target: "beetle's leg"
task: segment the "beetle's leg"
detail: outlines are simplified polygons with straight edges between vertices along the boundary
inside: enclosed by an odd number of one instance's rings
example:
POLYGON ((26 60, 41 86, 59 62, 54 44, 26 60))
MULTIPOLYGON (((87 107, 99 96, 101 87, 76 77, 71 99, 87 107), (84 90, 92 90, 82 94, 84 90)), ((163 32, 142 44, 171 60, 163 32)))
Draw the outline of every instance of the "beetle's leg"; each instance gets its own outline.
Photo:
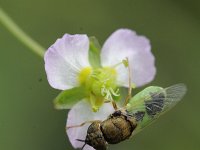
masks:
POLYGON ((78 125, 67 126, 66 129, 67 131, 67 129, 79 127, 83 126, 88 123, 92 123, 97 121, 101 121, 99 120, 95 120, 91 121, 86 121, 78 125))
POLYGON ((127 57, 126 59, 128 63, 128 77, 129 85, 128 90, 128 94, 126 98, 123 106, 125 107, 129 101, 129 100, 131 97, 132 88, 131 85, 131 71, 129 61, 127 57))

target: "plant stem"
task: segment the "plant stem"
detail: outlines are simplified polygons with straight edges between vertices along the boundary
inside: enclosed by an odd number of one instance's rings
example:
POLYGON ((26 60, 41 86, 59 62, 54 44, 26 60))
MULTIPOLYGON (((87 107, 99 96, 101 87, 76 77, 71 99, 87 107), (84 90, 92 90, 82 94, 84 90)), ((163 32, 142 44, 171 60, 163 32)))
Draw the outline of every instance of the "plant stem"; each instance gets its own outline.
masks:
POLYGON ((0 8, 0 21, 13 35, 25 45, 33 52, 41 57, 43 57, 44 56, 45 48, 44 48, 39 44, 35 41, 20 28, 9 16, 5 13, 1 7, 0 8))

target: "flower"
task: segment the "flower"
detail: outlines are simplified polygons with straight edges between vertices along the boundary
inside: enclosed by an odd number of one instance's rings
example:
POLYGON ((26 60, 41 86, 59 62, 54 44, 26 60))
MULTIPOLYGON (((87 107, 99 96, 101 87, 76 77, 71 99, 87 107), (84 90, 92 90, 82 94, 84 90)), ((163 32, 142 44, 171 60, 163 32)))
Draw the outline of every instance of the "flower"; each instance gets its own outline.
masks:
MULTIPOLYGON (((128 87, 128 74, 127 69, 122 63, 125 58, 128 58, 131 71, 131 82, 137 87, 141 86, 152 81, 155 75, 156 71, 154 64, 154 57, 151 52, 151 48, 149 40, 146 37, 137 35, 134 31, 127 29, 119 29, 112 34, 105 42, 101 50, 100 56, 101 66, 96 68, 92 66, 89 60, 89 48, 90 42, 88 36, 79 34, 73 35, 65 34, 62 38, 57 40, 47 51, 45 55, 45 68, 50 85, 54 88, 62 90, 66 90, 80 86, 85 87, 86 95, 83 99, 72 107, 68 114, 67 126, 76 125, 80 124, 86 121, 97 120, 105 120, 114 110, 110 104, 104 104, 104 99, 119 95, 116 91, 118 86, 128 87), (93 110, 87 109, 92 106, 93 110), (97 113, 93 111, 100 109, 97 113)), ((70 141, 74 148, 80 148, 84 144, 75 139, 85 139, 86 134, 89 124, 83 125, 85 126, 74 128, 70 128, 67 132, 70 141)), ((87 146, 86 150, 94 148, 87 146)))
POLYGON ((112 34, 107 40, 104 44, 101 50, 100 56, 101 66, 99 67, 93 67, 89 60, 89 55, 90 43, 89 38, 85 35, 78 34, 74 35, 65 34, 61 39, 59 39, 46 51, 44 59, 45 61, 45 68, 47 76, 49 83, 53 88, 61 90, 67 90, 76 87, 84 87, 85 95, 85 99, 90 102, 93 109, 93 111, 97 111, 103 104, 105 99, 112 100, 114 96, 118 96, 117 87, 121 86, 128 87, 128 74, 127 69, 122 63, 125 58, 128 58, 131 71, 131 76, 132 82, 136 87, 141 86, 151 81, 154 77, 156 70, 154 64, 154 57, 151 52, 151 47, 149 41, 146 37, 142 36, 138 36, 135 32, 128 29, 119 29, 112 34))

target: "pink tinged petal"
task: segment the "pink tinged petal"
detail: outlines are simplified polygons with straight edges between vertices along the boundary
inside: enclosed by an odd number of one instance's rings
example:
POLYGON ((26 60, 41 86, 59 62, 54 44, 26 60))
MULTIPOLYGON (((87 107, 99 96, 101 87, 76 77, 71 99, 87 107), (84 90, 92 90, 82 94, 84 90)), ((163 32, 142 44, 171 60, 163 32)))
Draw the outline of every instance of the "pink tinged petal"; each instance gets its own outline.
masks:
POLYGON ((45 63, 45 68, 47 75, 48 80, 50 85, 54 88, 62 90, 65 90, 79 85, 77 80, 79 78, 77 77, 80 72, 81 69, 85 67, 90 66, 88 58, 89 42, 87 35, 73 35, 65 34, 62 38, 57 40, 46 52, 44 57, 45 63))
MULTIPOLYGON (((67 120, 67 124, 66 126, 80 125, 82 123, 86 121, 101 120, 105 120, 110 114, 114 112, 114 110, 111 104, 107 103, 102 106, 98 112, 92 112, 91 107, 89 103, 83 100, 79 102, 69 111, 67 120)), ((71 128, 67 130, 67 134, 71 143, 74 148, 81 148, 84 144, 85 143, 76 140, 76 139, 80 139, 85 140, 87 132, 87 130, 90 124, 89 123, 81 127, 71 128)), ((93 150, 93 148, 87 145, 88 146, 83 149, 87 150, 93 150)))
MULTIPOLYGON (((102 66, 112 66, 120 62, 127 57, 128 57, 130 66, 131 68, 131 78, 133 83, 137 86, 141 86, 153 80, 156 72, 155 63, 155 59, 152 53, 151 52, 151 46, 149 41, 146 37, 137 35, 135 32, 128 29, 120 29, 116 31, 107 39, 108 40, 104 43, 101 54, 101 58, 102 66)), ((121 65, 116 68, 118 73, 118 84, 123 86, 128 87, 128 77, 127 68, 126 68, 122 65, 121 65)))

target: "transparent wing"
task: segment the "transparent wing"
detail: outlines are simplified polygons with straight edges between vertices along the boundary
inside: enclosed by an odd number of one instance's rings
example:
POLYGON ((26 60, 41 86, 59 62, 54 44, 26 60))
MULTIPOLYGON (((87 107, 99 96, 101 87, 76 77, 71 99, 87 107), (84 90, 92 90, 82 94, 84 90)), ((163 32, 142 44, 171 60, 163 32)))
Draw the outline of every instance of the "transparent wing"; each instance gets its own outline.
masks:
POLYGON ((131 106, 127 107, 128 114, 134 116, 138 122, 138 126, 136 130, 136 132, 140 131, 142 129, 153 122, 155 120, 163 114, 175 106, 182 98, 185 94, 187 90, 186 86, 185 85, 181 83, 182 84, 177 84, 164 89, 163 88, 159 88, 159 90, 157 86, 157 90, 152 90, 156 88, 154 87, 152 87, 141 92, 140 94, 141 95, 137 97, 137 100, 132 99, 131 106), (144 92, 145 94, 141 93, 144 92))

